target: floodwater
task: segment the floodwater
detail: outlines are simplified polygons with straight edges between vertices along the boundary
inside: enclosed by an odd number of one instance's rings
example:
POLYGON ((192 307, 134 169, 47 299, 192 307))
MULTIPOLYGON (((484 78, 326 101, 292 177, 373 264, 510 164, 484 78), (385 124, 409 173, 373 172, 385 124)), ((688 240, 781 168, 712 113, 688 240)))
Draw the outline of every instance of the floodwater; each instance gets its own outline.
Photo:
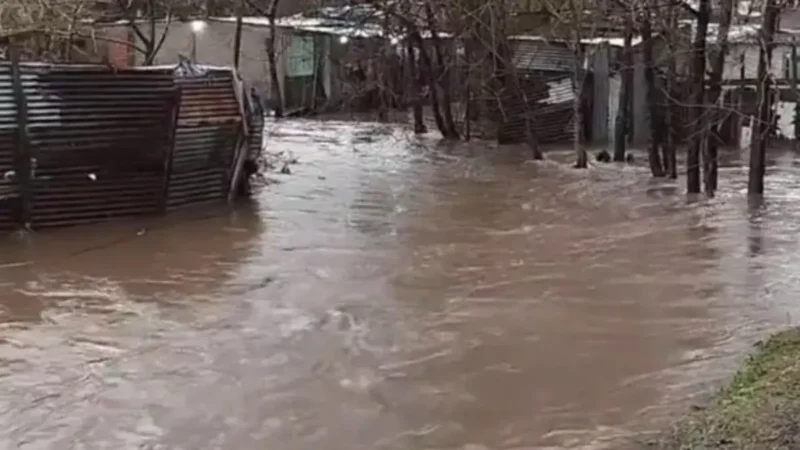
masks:
POLYGON ((191 212, 184 217, 49 232, 0 244, 0 449, 276 449, 280 450, 634 448, 726 378, 757 338, 800 318, 800 163, 787 153, 776 157, 768 176, 769 195, 762 206, 744 201, 745 171, 733 161, 721 174, 722 191, 715 200, 688 201, 677 183, 650 181, 646 168, 606 165, 579 172, 570 167, 571 155, 552 153, 547 162, 528 164, 519 149, 494 149, 477 144, 446 147, 431 138, 420 142, 389 125, 293 121, 271 126, 270 151, 287 151, 300 160, 290 175, 269 174, 277 181, 234 210, 191 212))

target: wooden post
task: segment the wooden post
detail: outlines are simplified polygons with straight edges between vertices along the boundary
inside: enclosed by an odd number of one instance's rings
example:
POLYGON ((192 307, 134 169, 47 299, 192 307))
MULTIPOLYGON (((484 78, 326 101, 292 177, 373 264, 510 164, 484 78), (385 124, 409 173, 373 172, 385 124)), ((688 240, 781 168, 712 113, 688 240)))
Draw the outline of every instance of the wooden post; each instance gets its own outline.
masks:
MULTIPOLYGON (((744 109, 746 104, 745 101, 746 86, 745 81, 746 77, 745 54, 743 53, 739 57, 740 69, 740 78, 741 82, 738 91, 738 105, 737 109, 738 113, 737 133, 737 141, 741 146, 742 134, 742 129, 745 125, 750 123, 749 118, 751 116, 745 116, 744 109)), ((749 142, 748 142, 748 149, 750 144, 749 142)))
POLYGON ((466 92, 465 97, 466 97, 464 117, 465 123, 465 141, 471 141, 471 115, 472 117, 471 105, 472 101, 471 96, 471 91, 468 78, 466 86, 466 92))
POLYGON ((172 176, 176 137, 179 124, 180 106, 181 105, 182 93, 180 88, 176 87, 173 94, 170 112, 171 118, 169 136, 166 150, 164 156, 164 180, 160 202, 160 212, 165 215, 168 212, 169 200, 169 187, 172 176))
POLYGON ((800 95, 798 95, 798 76, 797 63, 798 65, 797 56, 797 46, 796 42, 792 42, 791 53, 791 88, 795 98, 794 97, 795 104, 793 121, 794 129, 794 136, 795 146, 800 138, 800 95))
POLYGON ((32 198, 31 151, 30 138, 28 132, 28 117, 27 102, 22 79, 19 56, 19 50, 14 42, 10 42, 8 48, 11 63, 12 79, 12 85, 16 112, 17 126, 16 142, 14 156, 14 163, 15 179, 20 198, 20 214, 18 218, 20 226, 27 229, 31 227, 32 217, 32 198))

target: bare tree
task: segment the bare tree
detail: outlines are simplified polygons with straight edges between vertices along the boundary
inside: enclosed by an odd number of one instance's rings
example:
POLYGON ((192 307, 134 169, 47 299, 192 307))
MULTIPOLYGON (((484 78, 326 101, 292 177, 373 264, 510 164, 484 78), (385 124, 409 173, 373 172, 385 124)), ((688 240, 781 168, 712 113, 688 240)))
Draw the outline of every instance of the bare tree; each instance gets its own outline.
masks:
POLYGON ((416 61, 417 57, 413 45, 410 40, 406 40, 406 52, 409 90, 410 94, 410 100, 413 113, 414 132, 418 134, 422 134, 427 132, 427 128, 424 122, 421 95, 420 79, 421 75, 418 69, 416 61))
POLYGON ((642 51, 647 92, 646 97, 649 115, 650 133, 650 144, 648 150, 648 160, 651 172, 654 177, 663 177, 665 174, 658 148, 663 144, 664 122, 662 113, 658 103, 659 90, 656 85, 653 52, 654 44, 650 3, 645 2, 643 9, 641 22, 642 40, 642 51))
POLYGON ((125 20, 140 42, 143 50, 143 65, 152 65, 167 36, 174 17, 176 3, 172 1, 146 0, 116 0, 116 4, 125 20), (158 26, 161 22, 164 26, 159 34, 158 26))
POLYGON ((634 31, 633 11, 629 5, 624 5, 626 10, 622 12, 624 24, 624 33, 622 54, 619 63, 620 68, 619 72, 621 80, 621 85, 618 99, 617 116, 616 114, 614 133, 614 147, 613 160, 619 162, 625 161, 627 139, 629 134, 631 121, 630 118, 633 83, 633 53, 632 42, 634 31))
POLYGON ((573 108, 573 144, 576 157, 575 168, 588 168, 588 155, 584 146, 583 138, 584 128, 583 105, 582 105, 584 90, 586 79, 586 56, 582 47, 583 31, 583 18, 586 12, 585 0, 570 0, 569 2, 571 21, 571 44, 574 55, 573 70, 573 89, 574 93, 573 108))
POLYGON ((0 4, 0 41, 9 41, 13 39, 22 57, 28 59, 62 61, 70 59, 72 54, 72 39, 77 32, 82 19, 87 17, 87 4, 85 0, 42 0, 38 1, 18 0, 2 0, 0 4))
MULTIPOLYGON (((721 83, 724 73, 724 66, 728 51, 728 36, 732 20, 735 0, 721 0, 720 21, 717 37, 717 46, 711 66, 711 73, 709 79, 709 104, 716 105, 725 99, 721 97, 722 89, 721 83)), ((718 152, 720 123, 722 119, 721 114, 721 108, 717 108, 714 119, 712 119, 705 138, 705 153, 703 158, 704 186, 707 195, 713 196, 718 186, 718 152)))
POLYGON ((451 93, 452 85, 452 80, 450 76, 450 65, 444 54, 443 47, 439 33, 439 28, 434 11, 429 0, 424 3, 425 13, 436 60, 432 70, 433 78, 432 83, 438 83, 443 82, 439 86, 442 91, 442 107, 444 123, 446 130, 445 137, 453 139, 459 139, 459 134, 452 113, 452 97, 451 93))
POLYGON ((254 2, 257 0, 245 0, 247 6, 255 12, 267 18, 269 25, 269 32, 266 45, 266 49, 269 68, 270 84, 274 104, 273 109, 276 118, 282 118, 284 115, 284 103, 278 71, 278 63, 277 52, 278 36, 277 17, 281 2, 280 0, 264 0, 268 3, 266 7, 254 2))
POLYGON ((271 86, 274 103, 274 111, 275 117, 280 118, 284 116, 283 103, 283 95, 277 69, 277 28, 276 23, 278 8, 281 0, 271 0, 267 15, 269 23, 269 35, 267 45, 267 55, 270 71, 271 86))
POLYGON ((772 122, 772 106, 771 102, 772 92, 770 76, 770 69, 772 61, 772 52, 774 45, 774 36, 780 14, 780 8, 776 0, 766 0, 765 11, 759 37, 758 92, 758 115, 753 125, 752 134, 753 138, 751 146, 749 170, 748 195, 762 195, 764 191, 764 179, 766 168, 766 147, 772 122))
POLYGON ((661 32, 666 38, 667 49, 665 86, 663 92, 664 101, 662 105, 664 116, 662 159, 665 170, 671 179, 677 179, 677 134, 676 130, 678 125, 675 110, 676 105, 675 98, 677 94, 677 62, 678 48, 676 44, 677 14, 677 5, 671 0, 656 1, 660 11, 666 11, 666 19, 661 22, 661 32))
POLYGON ((696 29, 692 47, 692 74, 691 87, 692 91, 690 113, 690 126, 692 130, 692 136, 687 155, 687 192, 691 194, 700 193, 701 189, 700 176, 700 154, 703 141, 702 136, 704 132, 705 114, 704 115, 705 96, 706 59, 707 35, 711 12, 710 0, 699 0, 698 9, 695 13, 696 17, 696 29))

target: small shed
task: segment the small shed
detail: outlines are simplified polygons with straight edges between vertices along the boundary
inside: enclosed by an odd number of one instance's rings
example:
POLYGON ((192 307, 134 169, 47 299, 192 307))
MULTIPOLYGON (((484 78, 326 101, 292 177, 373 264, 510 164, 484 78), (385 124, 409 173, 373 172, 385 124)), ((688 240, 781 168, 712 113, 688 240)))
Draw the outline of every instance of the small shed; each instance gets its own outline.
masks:
MULTIPOLYGON (((525 98, 520 100, 517 95, 512 93, 508 109, 515 113, 501 129, 501 141, 516 141, 524 139, 525 114, 531 116, 535 127, 537 140, 542 143, 570 142, 574 137, 573 123, 575 92, 574 75, 576 66, 574 53, 566 42, 549 40, 534 36, 515 36, 511 43, 514 65, 520 78, 520 82, 525 98)), ((589 99, 591 90, 591 79, 589 78, 584 86, 584 98, 589 99)), ((587 100, 583 107, 591 107, 587 100)))
MULTIPOLYGON (((582 105, 584 120, 584 140, 595 145, 604 145, 612 143, 621 87, 620 58, 623 45, 623 38, 603 37, 584 38, 581 43, 585 60, 576 64, 574 52, 568 40, 547 38, 534 35, 519 35, 511 38, 514 64, 520 76, 528 106, 519 104, 509 108, 519 115, 526 111, 533 115, 539 141, 543 143, 570 142, 573 138, 573 122, 575 91, 574 74, 576 67, 583 71, 582 105)), ((641 38, 633 38, 634 60, 634 81, 631 101, 632 117, 630 142, 643 145, 649 138, 649 125, 646 104, 646 87, 641 49, 641 38)), ((524 137, 521 119, 511 121, 506 131, 509 141, 521 141, 524 137)))

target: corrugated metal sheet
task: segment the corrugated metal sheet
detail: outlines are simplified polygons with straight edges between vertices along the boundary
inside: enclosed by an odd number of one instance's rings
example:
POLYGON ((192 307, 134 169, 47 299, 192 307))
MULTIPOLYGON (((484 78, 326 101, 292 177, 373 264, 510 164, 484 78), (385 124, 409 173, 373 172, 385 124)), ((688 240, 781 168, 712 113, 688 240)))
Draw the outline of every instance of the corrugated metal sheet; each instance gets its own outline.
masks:
MULTIPOLYGON (((512 92, 504 98, 502 110, 498 116, 503 118, 499 138, 501 142, 510 143, 523 142, 526 137, 526 118, 534 125, 537 141, 542 144, 553 143, 571 143, 574 137, 573 124, 573 112, 575 95, 571 76, 567 74, 558 75, 535 73, 530 73, 522 76, 521 87, 524 92, 524 97, 512 92)), ((588 98, 592 93, 591 79, 587 79, 584 89, 584 97, 588 98)))
POLYGON ((225 199, 227 196, 231 172, 237 144, 242 132, 242 110, 236 95, 233 72, 224 70, 212 70, 199 77, 176 78, 176 82, 181 91, 181 103, 174 145, 171 177, 168 186, 168 209, 174 209, 195 204, 225 199))
POLYGON ((516 68, 525 71, 536 71, 559 72, 569 73, 574 71, 574 53, 563 43, 540 41, 514 41, 512 45, 514 55, 513 60, 516 68))
POLYGON ((253 114, 249 115, 249 127, 250 133, 248 137, 248 159, 252 161, 257 161, 260 156, 265 145, 263 131, 265 124, 264 116, 253 114))
MULTIPOLYGON (((28 113, 28 132, 33 170, 31 211, 33 227, 37 228, 85 223, 116 217, 159 213, 184 206, 228 199, 234 160, 240 147, 247 159, 257 160, 263 146, 263 116, 252 114, 231 69, 211 69, 188 75, 173 68, 147 68, 115 70, 102 66, 59 66, 39 64, 21 64, 20 69, 28 113), (247 141, 243 142, 243 117, 249 117, 247 141)), ((16 102, 10 63, 0 63, 0 230, 20 226, 18 181, 3 178, 6 173, 13 174, 17 131, 16 102)))
POLYGON ((15 137, 17 124, 15 103, 13 97, 11 72, 6 66, 0 65, 0 230, 12 229, 16 225, 14 207, 16 190, 14 185, 4 178, 4 174, 12 170, 14 165, 14 157, 15 137))
MULTIPOLYGON (((56 66, 37 64, 22 64, 20 68, 27 105, 31 155, 36 165, 32 187, 32 225, 37 228, 85 223, 116 217, 157 213, 163 192, 165 157, 171 145, 172 121, 175 93, 173 80, 168 74, 138 71, 112 71, 105 67, 83 66, 56 66)), ((9 64, 0 64, 0 104, 13 100, 9 64)), ((8 151, 0 147, 0 155, 7 155, 8 151)))

